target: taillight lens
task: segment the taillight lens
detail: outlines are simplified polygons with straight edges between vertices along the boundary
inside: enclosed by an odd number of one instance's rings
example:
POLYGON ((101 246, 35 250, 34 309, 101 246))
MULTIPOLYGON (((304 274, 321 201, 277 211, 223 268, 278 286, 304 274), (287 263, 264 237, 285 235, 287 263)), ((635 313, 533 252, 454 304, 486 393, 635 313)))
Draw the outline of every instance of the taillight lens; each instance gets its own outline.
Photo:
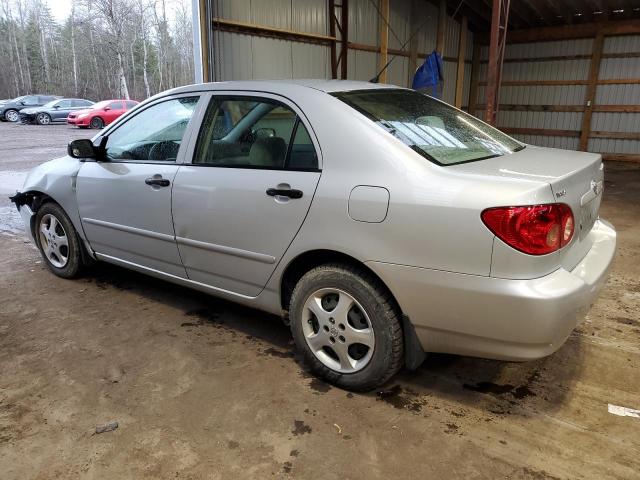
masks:
POLYGON ((574 219, 572 211, 568 205, 561 203, 540 205, 490 208, 483 211, 481 217, 486 226, 500 239, 515 249, 531 255, 542 255, 551 253, 558 250, 566 245, 571 241, 574 231, 574 219))

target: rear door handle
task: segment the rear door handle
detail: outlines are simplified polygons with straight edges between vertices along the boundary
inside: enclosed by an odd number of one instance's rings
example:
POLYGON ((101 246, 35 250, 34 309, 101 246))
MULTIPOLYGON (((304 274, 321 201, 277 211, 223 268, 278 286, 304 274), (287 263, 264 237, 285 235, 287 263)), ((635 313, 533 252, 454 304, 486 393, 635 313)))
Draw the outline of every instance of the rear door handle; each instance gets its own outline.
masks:
POLYGON ((288 197, 292 199, 297 199, 302 198, 303 194, 302 190, 290 189, 282 189, 270 188, 266 190, 266 194, 270 196, 283 196, 288 197))
POLYGON ((159 175, 157 174, 153 177, 147 178, 145 181, 146 184, 151 186, 166 187, 170 185, 170 181, 168 179, 164 179, 159 175))

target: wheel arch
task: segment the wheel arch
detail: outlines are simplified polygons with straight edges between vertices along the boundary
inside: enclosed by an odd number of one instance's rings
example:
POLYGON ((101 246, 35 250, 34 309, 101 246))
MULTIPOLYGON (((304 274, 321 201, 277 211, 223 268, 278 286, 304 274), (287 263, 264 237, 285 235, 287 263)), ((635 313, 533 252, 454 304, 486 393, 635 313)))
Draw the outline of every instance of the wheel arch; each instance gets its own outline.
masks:
POLYGON ((62 202, 47 193, 34 189, 29 190, 16 194, 12 199, 17 206, 26 205, 30 208, 33 213, 31 216, 29 228, 33 239, 37 246, 39 236, 36 233, 36 225, 37 213, 40 208, 47 203, 54 203, 59 206, 68 217, 75 228, 81 247, 82 260, 86 264, 90 264, 95 258, 91 249, 84 236, 82 228, 75 224, 73 216, 67 210, 62 202))
POLYGON ((358 268, 375 279, 389 294, 402 320, 402 325, 405 348, 405 367, 410 370, 415 370, 423 362, 426 355, 418 339, 415 329, 408 316, 404 314, 394 294, 381 277, 363 262, 350 255, 335 250, 317 249, 302 253, 291 260, 285 268, 280 279, 280 299, 282 310, 288 312, 292 293, 295 286, 305 273, 318 266, 330 263, 340 263, 358 268))
POLYGON ((92 123, 96 118, 102 122, 103 127, 106 126, 106 123, 104 119, 99 115, 93 115, 88 122, 90 128, 92 123))

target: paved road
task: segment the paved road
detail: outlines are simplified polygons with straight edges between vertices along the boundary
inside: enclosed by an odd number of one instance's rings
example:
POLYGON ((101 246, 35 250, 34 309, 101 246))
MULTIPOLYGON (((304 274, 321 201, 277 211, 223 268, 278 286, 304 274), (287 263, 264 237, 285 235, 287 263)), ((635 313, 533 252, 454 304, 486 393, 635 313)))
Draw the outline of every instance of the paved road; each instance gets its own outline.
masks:
MULTIPOLYGON (((588 317, 556 354, 537 362, 511 363, 432 354, 417 372, 403 372, 380 391, 353 395, 310 377, 293 348, 289 331, 277 318, 119 268, 99 264, 78 281, 58 279, 46 270, 36 249, 19 234, 0 232, 0 475, 3 480, 112 478, 117 479, 228 479, 301 478, 310 479, 403 478, 466 479, 633 479, 640 470, 640 419, 608 414, 607 403, 640 409, 640 170, 632 166, 607 166, 605 198, 601 212, 618 227, 620 243, 610 281, 588 317), (118 420, 118 430, 93 436, 95 426, 118 420)), ((65 142, 79 133, 63 127, 22 127, 0 124, 0 169, 18 173, 64 151, 65 142)))

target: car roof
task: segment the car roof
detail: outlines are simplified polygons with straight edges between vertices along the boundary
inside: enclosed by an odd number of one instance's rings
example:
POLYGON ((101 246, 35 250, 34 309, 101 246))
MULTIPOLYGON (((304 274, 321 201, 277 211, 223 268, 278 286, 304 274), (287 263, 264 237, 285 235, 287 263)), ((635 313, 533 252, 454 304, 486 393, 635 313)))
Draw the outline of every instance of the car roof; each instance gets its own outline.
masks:
POLYGON ((364 81, 342 80, 312 79, 287 79, 283 80, 246 80, 217 82, 189 85, 177 88, 164 92, 159 95, 176 94, 197 91, 234 90, 250 90, 263 91, 277 93, 284 93, 296 88, 304 87, 327 93, 371 89, 393 88, 397 89, 404 88, 395 85, 374 83, 364 81))

